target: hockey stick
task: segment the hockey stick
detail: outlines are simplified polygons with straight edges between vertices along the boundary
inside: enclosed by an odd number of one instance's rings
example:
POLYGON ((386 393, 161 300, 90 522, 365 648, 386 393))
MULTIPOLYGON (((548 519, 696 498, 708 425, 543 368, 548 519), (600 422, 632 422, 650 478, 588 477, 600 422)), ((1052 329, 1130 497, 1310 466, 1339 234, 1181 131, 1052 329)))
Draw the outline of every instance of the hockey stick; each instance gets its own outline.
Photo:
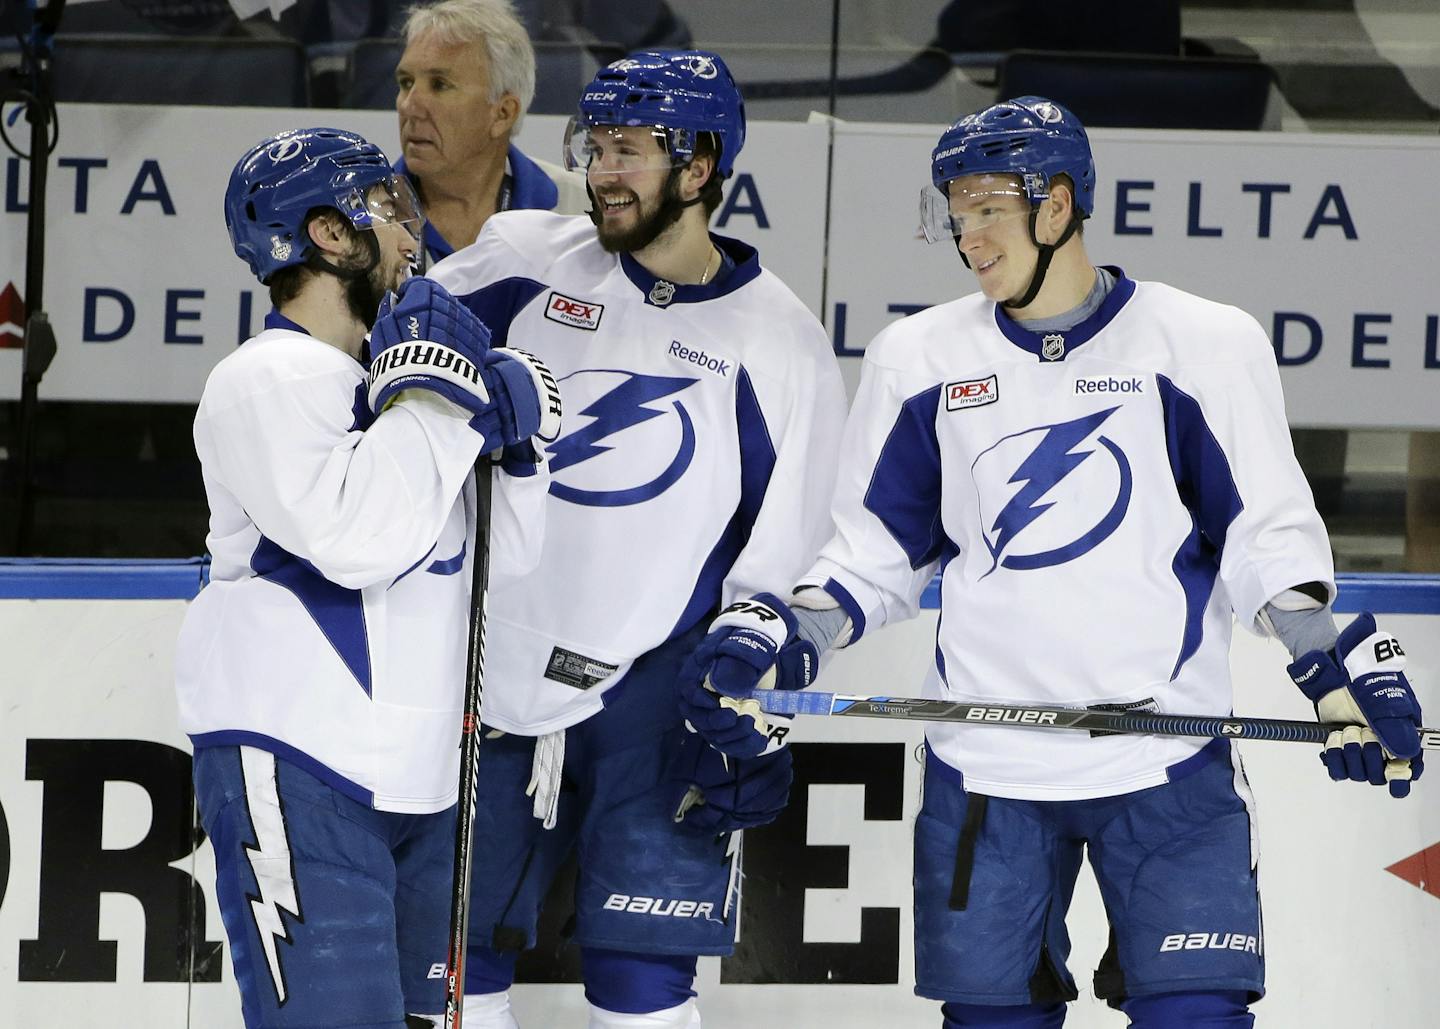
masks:
POLYGON ((484 657, 490 554, 489 538, 493 476, 490 455, 482 454, 476 465, 476 525, 464 700, 461 732, 454 861, 445 988, 444 1026, 448 1029, 462 1029, 464 978, 463 971, 467 944, 474 821, 483 692, 484 657))
MULTIPOLYGON (((935 699, 852 695, 812 691, 755 690, 749 696, 767 713, 794 715, 848 716, 950 722, 997 726, 1084 730, 1105 733, 1147 734, 1312 743, 1323 745, 1331 732, 1344 729, 1345 725, 1281 719, 1201 716, 1133 711, 1090 710, 1056 707, 966 703, 935 699)), ((1420 728, 1421 749, 1440 749, 1440 729, 1420 728)))

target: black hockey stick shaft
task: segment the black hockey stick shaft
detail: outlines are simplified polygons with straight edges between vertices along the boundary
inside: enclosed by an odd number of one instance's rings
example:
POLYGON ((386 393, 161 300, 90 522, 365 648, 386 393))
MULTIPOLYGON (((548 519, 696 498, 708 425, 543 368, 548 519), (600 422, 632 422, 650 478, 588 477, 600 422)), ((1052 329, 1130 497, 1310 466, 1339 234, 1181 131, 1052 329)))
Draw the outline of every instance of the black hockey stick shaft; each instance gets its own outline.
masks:
MULTIPOLYGON (((1058 707, 987 704, 923 698, 848 695, 813 691, 756 690, 750 695, 766 713, 921 720, 1010 727, 1086 730, 1094 732, 1186 736, 1324 744, 1331 732, 1346 728, 1341 724, 1265 718, 1198 716, 1137 711, 1088 710, 1058 707)), ((1421 749, 1440 749, 1440 729, 1420 728, 1421 749)))
POLYGON ((461 734, 453 877, 445 987, 445 1029, 460 1029, 463 1017, 464 971, 467 944, 471 870, 473 858, 475 799, 481 731, 486 623, 490 554, 490 525, 494 471, 489 454, 482 454, 476 465, 476 520, 474 552, 472 562, 472 588, 461 734))

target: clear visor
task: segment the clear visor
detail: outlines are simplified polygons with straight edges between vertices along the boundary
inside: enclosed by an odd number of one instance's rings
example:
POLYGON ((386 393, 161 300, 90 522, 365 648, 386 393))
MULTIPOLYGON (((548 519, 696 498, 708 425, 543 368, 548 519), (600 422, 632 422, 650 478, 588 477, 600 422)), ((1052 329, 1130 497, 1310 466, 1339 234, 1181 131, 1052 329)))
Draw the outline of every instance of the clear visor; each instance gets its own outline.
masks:
POLYGON ((573 117, 567 126, 563 150, 565 167, 573 171, 588 172, 593 165, 597 171, 619 174, 668 169, 689 159, 682 154, 693 152, 693 132, 661 126, 586 126, 573 117))
POLYGON ((408 179, 399 175, 393 175, 361 189, 355 189, 339 199, 340 208, 357 228, 365 228, 380 224, 402 224, 418 242, 422 236, 424 218, 420 201, 408 179))
POLYGON ((921 233, 928 243, 948 242, 958 236, 983 230, 1003 222, 1028 216, 1031 209, 1030 200, 1019 181, 1009 177, 987 175, 953 180, 947 184, 949 197, 932 185, 924 187, 920 195, 921 233))

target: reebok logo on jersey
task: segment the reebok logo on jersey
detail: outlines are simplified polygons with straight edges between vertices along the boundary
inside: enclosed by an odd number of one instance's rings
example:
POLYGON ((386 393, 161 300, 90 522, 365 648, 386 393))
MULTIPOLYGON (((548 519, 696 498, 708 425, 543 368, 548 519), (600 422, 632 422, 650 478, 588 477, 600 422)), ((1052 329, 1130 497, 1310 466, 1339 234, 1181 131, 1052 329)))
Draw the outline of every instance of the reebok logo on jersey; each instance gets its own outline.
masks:
POLYGON ((692 349, 682 344, 677 340, 672 340, 667 351, 670 356, 697 366, 702 369, 723 377, 729 377, 732 362, 708 355, 705 351, 692 349))
POLYGON ((984 379, 954 382, 945 384, 946 411, 956 411, 992 403, 998 401, 998 379, 996 374, 984 379))
POLYGON ((573 327, 591 331, 598 329, 603 311, 603 305, 574 299, 552 291, 547 302, 545 318, 573 327))
POLYGON ((1074 384, 1074 395, 1103 394, 1140 394, 1144 392, 1143 378, 1136 376, 1121 378, 1106 376, 1090 376, 1077 378, 1074 384))

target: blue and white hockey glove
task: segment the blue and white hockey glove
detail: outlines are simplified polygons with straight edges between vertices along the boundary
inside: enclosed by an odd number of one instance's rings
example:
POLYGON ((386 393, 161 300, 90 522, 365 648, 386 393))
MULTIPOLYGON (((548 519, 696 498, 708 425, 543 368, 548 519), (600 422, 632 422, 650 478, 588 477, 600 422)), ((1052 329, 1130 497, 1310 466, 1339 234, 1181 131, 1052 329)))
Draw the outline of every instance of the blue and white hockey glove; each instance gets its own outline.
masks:
POLYGON ((490 349, 490 333, 480 320, 432 279, 412 277, 382 300, 371 334, 372 357, 368 402, 376 414, 406 389, 426 389, 441 395, 471 413, 470 425, 485 438, 487 449, 525 443, 535 434, 551 440, 559 433, 561 400, 555 379, 538 359, 519 351, 498 351, 490 349))
POLYGON ((777 751, 785 743, 790 718, 764 714, 755 700, 739 698, 756 689, 803 689, 813 681, 819 666, 817 647, 798 636, 796 617, 787 605, 771 594, 762 593, 730 605, 711 623, 707 635, 685 663, 680 673, 679 704, 683 718, 715 748, 732 757, 751 758, 777 751))
POLYGON ((667 802, 676 822, 699 831, 717 835, 768 824, 780 815, 787 803, 793 778, 792 757, 788 748, 766 756, 747 759, 729 757, 712 748, 696 733, 684 732, 679 751, 670 765, 667 802))
POLYGON ((1315 705, 1319 721, 1348 724, 1346 729, 1330 733, 1322 758, 1335 782, 1347 779, 1387 786, 1392 797, 1405 797, 1424 769, 1418 732, 1421 722, 1420 706, 1404 673, 1406 656, 1393 635, 1377 629, 1373 614, 1363 613, 1341 632, 1333 651, 1311 651, 1287 667, 1294 682, 1315 705))

